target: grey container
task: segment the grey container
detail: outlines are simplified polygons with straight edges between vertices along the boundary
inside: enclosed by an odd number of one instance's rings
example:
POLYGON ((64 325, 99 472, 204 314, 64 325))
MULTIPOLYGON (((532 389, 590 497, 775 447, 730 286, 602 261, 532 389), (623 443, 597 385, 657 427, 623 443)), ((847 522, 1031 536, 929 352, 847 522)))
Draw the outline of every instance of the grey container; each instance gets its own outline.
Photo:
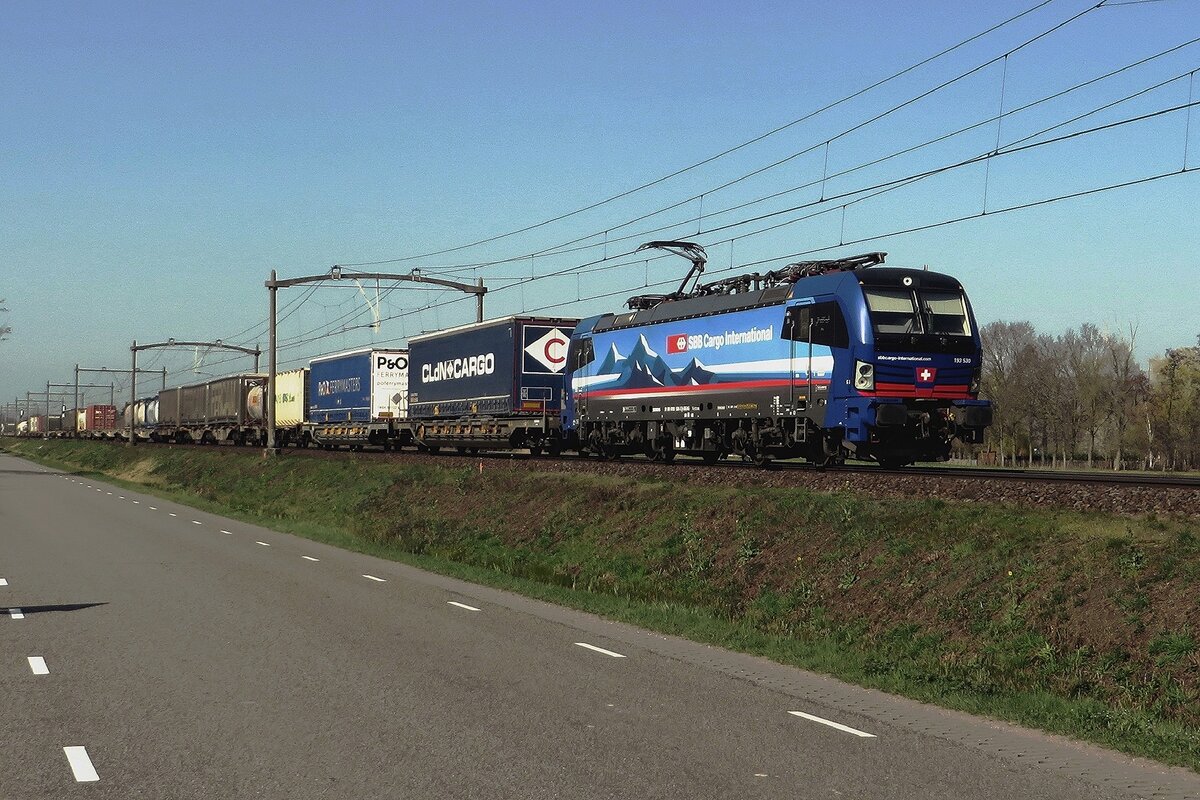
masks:
POLYGON ((180 423, 180 399, 182 390, 179 386, 160 391, 158 395, 158 403, 157 424, 163 426, 178 427, 180 423))
MULTIPOLYGON (((245 374, 221 378, 202 384, 180 387, 178 391, 178 424, 182 426, 243 425, 259 423, 249 413, 247 401, 250 388, 265 383, 265 376, 257 374, 245 374)), ((171 411, 165 411, 160 400, 159 413, 160 422, 165 422, 164 416, 171 411)))

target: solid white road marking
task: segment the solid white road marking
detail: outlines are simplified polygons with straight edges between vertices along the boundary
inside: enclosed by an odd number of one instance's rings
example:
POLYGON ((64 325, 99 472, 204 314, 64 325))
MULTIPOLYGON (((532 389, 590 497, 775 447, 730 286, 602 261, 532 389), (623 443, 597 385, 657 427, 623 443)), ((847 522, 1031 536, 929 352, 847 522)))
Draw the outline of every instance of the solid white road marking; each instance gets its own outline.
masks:
POLYGON ((317 562, 320 560, 317 558, 306 555, 302 555, 302 558, 309 561, 313 562, 317 562))
POLYGON ((43 657, 37 656, 28 657, 27 660, 34 675, 46 675, 50 673, 43 657))
POLYGON ((15 620, 24 619, 24 615, 21 608, 11 608, 8 610, 11 618, 15 620))
POLYGON ((363 574, 362 577, 366 578, 373 581, 380 582, 386 582, 386 580, 372 575, 367 574, 363 574))
POLYGON ((578 646, 616 658, 624 658, 627 656, 583 642, 577 642, 573 643, 578 646))
POLYGON ((200 525, 202 524, 200 521, 196 520, 192 520, 192 524, 200 525))
POLYGON ((466 604, 455 601, 448 601, 448 604, 470 611, 476 612, 480 611, 480 609, 466 604))
POLYGON ((256 541, 257 544, 264 546, 270 546, 270 544, 262 541, 256 541))
POLYGON ((230 531, 226 530, 221 530, 221 533, 229 535, 233 535, 232 534, 230 531))
POLYGON ((814 722, 825 725, 844 732, 863 738, 877 738, 876 735, 869 733, 826 719, 813 715, 797 711, 789 711, 788 713, 808 720, 814 722))
POLYGON ((73 746, 63 748, 77 782, 92 782, 100 780, 87 754, 85 746, 73 746))

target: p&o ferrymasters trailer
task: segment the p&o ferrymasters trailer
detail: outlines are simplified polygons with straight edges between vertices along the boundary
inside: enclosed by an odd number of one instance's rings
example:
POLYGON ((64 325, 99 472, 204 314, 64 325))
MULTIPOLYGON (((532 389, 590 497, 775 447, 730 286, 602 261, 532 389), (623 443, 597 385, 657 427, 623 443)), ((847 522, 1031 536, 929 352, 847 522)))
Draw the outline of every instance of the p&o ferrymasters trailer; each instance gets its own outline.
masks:
POLYGON ((408 411, 409 358, 406 350, 384 350, 367 348, 312 359, 309 370, 306 432, 313 442, 328 448, 345 444, 357 449, 368 444, 382 446, 386 449, 408 442, 407 428, 400 423, 408 411))

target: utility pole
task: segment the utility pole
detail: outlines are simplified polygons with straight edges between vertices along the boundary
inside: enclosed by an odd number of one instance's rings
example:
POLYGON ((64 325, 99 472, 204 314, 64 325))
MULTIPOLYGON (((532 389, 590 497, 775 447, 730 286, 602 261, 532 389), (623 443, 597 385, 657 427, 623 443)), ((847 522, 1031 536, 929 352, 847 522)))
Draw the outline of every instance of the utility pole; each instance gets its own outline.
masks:
POLYGON ((136 340, 133 340, 131 347, 132 361, 130 375, 130 400, 129 409, 130 423, 128 444, 131 448, 136 445, 136 436, 135 432, 136 424, 135 405, 136 407, 136 377, 138 372, 137 367, 137 356, 138 348, 136 340))
POLYGON ((278 286, 276 269, 272 269, 267 286, 269 293, 269 335, 268 382, 264 392, 264 401, 266 405, 267 438, 266 453, 271 454, 277 454, 276 437, 276 410, 274 398, 277 376, 277 296, 278 286))

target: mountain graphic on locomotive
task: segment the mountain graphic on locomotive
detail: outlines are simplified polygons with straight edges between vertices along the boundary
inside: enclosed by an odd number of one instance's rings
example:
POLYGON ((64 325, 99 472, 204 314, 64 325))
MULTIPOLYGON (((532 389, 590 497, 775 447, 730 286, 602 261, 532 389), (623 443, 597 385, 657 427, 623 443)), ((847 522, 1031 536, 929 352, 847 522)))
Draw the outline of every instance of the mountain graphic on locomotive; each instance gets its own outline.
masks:
POLYGON ((687 257, 693 265, 676 293, 631 297, 628 312, 586 318, 574 329, 567 353, 568 373, 563 416, 564 449, 582 449, 606 458, 634 452, 669 462, 677 454, 695 455, 711 462, 730 454, 762 463, 771 458, 803 458, 816 463, 840 463, 847 458, 876 461, 886 466, 947 459, 953 439, 978 444, 991 420, 991 404, 978 398, 982 349, 971 307, 960 283, 953 277, 923 270, 883 267, 884 253, 792 264, 780 270, 699 284, 706 258, 702 247, 691 242, 663 241, 642 245, 687 257))

